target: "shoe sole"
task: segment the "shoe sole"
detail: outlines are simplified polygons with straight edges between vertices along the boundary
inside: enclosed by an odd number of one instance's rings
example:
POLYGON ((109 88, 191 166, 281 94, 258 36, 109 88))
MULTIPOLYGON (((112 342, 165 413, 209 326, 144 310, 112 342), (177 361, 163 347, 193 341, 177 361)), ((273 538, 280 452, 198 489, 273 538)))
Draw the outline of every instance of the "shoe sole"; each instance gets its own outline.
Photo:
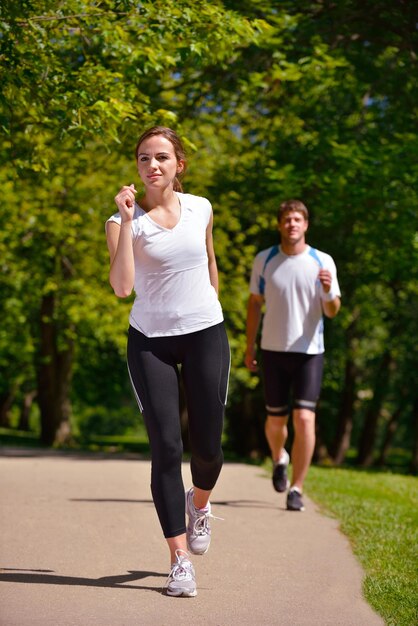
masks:
POLYGON ((194 555, 203 555, 207 553, 209 549, 210 545, 210 543, 204 551, 194 551, 192 547, 190 545, 188 541, 187 542, 187 546, 190 553, 194 555))
POLYGON ((290 481, 288 480, 287 479, 286 484, 283 488, 278 488, 273 481, 273 486, 276 492, 281 493, 285 492, 290 486, 290 481))
POLYGON ((293 508, 287 507, 287 509, 288 511, 301 512, 305 511, 305 507, 304 506, 300 508, 293 508))
POLYGON ((177 590, 173 592, 168 589, 166 589, 166 594, 171 597, 195 597, 197 594, 197 590, 189 591, 181 590, 177 590))

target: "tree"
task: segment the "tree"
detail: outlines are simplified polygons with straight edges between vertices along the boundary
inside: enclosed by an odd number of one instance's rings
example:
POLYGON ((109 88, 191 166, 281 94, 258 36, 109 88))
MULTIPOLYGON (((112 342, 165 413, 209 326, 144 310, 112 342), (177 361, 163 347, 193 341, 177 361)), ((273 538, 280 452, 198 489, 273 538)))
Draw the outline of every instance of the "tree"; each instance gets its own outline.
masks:
MULTIPOLYGON (((337 260, 343 292, 343 309, 339 317, 327 326, 327 351, 338 367, 338 371, 326 372, 321 408, 322 436, 336 462, 341 463, 351 442, 355 445, 369 401, 375 403, 374 418, 377 422, 369 443, 373 449, 378 443, 381 425, 380 414, 392 404, 398 379, 391 374, 389 388, 380 394, 378 368, 388 340, 397 352, 397 369, 402 371, 417 327, 412 321, 405 332, 403 304, 412 302, 415 293, 410 278, 416 276, 417 261, 415 240, 417 196, 413 181, 416 177, 417 149, 414 116, 417 30, 417 6, 410 2, 394 3, 386 1, 366 3, 353 0, 342 3, 314 2, 253 3, 229 1, 224 4, 247 16, 261 18, 269 23, 262 40, 249 47, 222 72, 209 68, 199 89, 190 91, 197 119, 209 122, 215 110, 220 118, 216 138, 208 142, 218 150, 217 167, 211 170, 210 194, 226 209, 221 217, 222 245, 228 254, 221 252, 219 266, 227 277, 234 266, 234 280, 231 289, 233 303, 227 305, 228 323, 237 346, 234 375, 235 393, 229 413, 241 416, 249 404, 241 401, 250 385, 242 366, 244 315, 236 312, 245 309, 246 287, 253 251, 274 243, 274 214, 279 199, 294 196, 303 198, 313 213, 309 237, 312 244, 328 251, 337 260), (396 281, 402 301, 392 300, 391 285, 396 281)), ((410 401, 402 410, 411 411, 410 401)))
MULTIPOLYGON (((0 236, 3 268, 0 307, 5 322, 0 331, 0 364, 8 370, 0 391, 5 404, 34 389, 42 367, 49 368, 50 380, 62 356, 72 360, 65 383, 75 391, 77 405, 111 396, 80 382, 84 371, 102 374, 101 351, 109 356, 109 376, 119 355, 121 372, 124 367, 124 336, 129 302, 117 302, 107 285, 103 222, 112 210, 109 203, 122 179, 133 180, 136 174, 130 152, 139 128, 157 122, 175 126, 184 137, 192 158, 186 182, 192 192, 206 195, 214 202, 215 242, 221 281, 221 296, 233 354, 227 422, 227 436, 240 453, 265 453, 261 383, 244 368, 245 315, 250 267, 255 252, 275 242, 275 217, 278 201, 292 196, 304 199, 312 214, 308 241, 336 258, 344 302, 339 316, 326 326, 326 369, 318 419, 323 452, 336 463, 342 463, 349 447, 359 445, 366 415, 373 416, 372 436, 364 436, 372 458, 383 442, 391 416, 398 416, 392 442, 411 447, 416 395, 411 373, 416 369, 416 349, 410 344, 418 329, 411 303, 416 299, 417 255, 416 227, 418 142, 415 130, 417 19, 416 3, 302 0, 283 2, 225 0, 221 2, 105 2, 70 1, 52 13, 42 0, 2 4, 0 51, 2 58, 0 177, 4 191, 4 229, 0 236), (385 389, 380 389, 379 365, 386 353, 390 362, 385 389), (40 320, 53 340, 40 359, 40 320), (18 206, 25 219, 11 220, 18 206)), ((115 397, 125 398, 126 389, 114 382, 115 397)))
MULTIPOLYGON (((171 107, 161 108, 158 95, 161 88, 161 76, 172 75, 186 65, 205 67, 205 63, 225 63, 236 47, 256 37, 259 27, 216 4, 177 2, 144 2, 139 4, 131 0, 101 2, 70 0, 54 11, 44 0, 5 4, 1 12, 2 97, 1 102, 1 122, 4 141, 0 157, 0 166, 5 183, 12 188, 4 211, 14 215, 18 206, 21 219, 16 232, 15 220, 9 221, 2 235, 2 245, 6 248, 11 240, 15 250, 10 252, 11 261, 24 250, 25 258, 20 258, 12 274, 31 277, 30 293, 25 295, 11 274, 5 280, 14 294, 3 299, 3 307, 10 309, 13 301, 24 301, 30 323, 23 334, 35 351, 35 372, 31 373, 38 392, 36 397, 41 411, 42 440, 49 445, 69 430, 71 382, 77 350, 77 333, 82 324, 93 329, 105 307, 106 311, 99 324, 102 335, 109 326, 110 313, 119 307, 111 301, 106 286, 103 238, 103 213, 95 201, 100 170, 107 184, 115 180, 106 161, 110 147, 121 171, 133 144, 132 139, 139 125, 176 122, 176 115, 171 107), (90 322, 81 322, 84 315, 90 322)), ((14 378, 9 376, 3 392, 9 399, 20 383, 18 370, 14 378)), ((4 338, 12 353, 16 353, 17 343, 4 338)))

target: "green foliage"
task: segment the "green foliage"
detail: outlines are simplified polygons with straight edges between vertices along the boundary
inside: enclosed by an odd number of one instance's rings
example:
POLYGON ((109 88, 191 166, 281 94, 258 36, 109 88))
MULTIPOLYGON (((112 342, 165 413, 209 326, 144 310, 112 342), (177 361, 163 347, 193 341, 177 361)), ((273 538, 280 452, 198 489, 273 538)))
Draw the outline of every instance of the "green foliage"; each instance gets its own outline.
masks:
MULTIPOLYGON (((228 282, 228 295, 224 296, 228 315, 244 305, 242 266, 248 279, 253 252, 276 242, 273 223, 276 208, 281 199, 293 196, 303 198, 312 212, 309 241, 336 258, 343 295, 343 308, 339 318, 327 323, 327 366, 320 417, 325 441, 331 447, 335 433, 332 425, 338 423, 345 365, 349 356, 354 360, 357 375, 353 382, 355 401, 350 409, 356 435, 360 437, 362 424, 376 394, 376 372, 386 350, 391 355, 391 367, 378 417, 381 437, 391 416, 401 405, 401 419, 408 421, 411 434, 416 397, 415 386, 410 380, 411 364, 417 362, 416 346, 409 341, 417 332, 416 298, 417 256, 414 244, 417 225, 417 193, 411 182, 416 176, 418 144, 414 128, 412 94, 417 97, 415 52, 417 37, 413 18, 387 2, 379 2, 366 9, 363 3, 354 1, 332 6, 309 2, 281 3, 280 11, 273 3, 226 3, 230 8, 265 19, 270 25, 256 45, 243 50, 241 57, 216 79, 211 73, 200 91, 198 115, 204 117, 208 100, 219 116, 217 138, 204 141, 219 142, 217 168, 210 170, 209 194, 225 209, 215 223, 223 229, 219 265, 228 282), (235 276, 231 286, 229 278, 232 267, 235 276), (239 227, 233 225, 237 215, 239 227)), ((240 336, 234 377, 239 393, 231 399, 238 412, 242 412, 241 397, 248 388, 248 376, 242 365, 244 314, 228 317, 228 323, 240 336)))
MULTIPOLYGON (((164 80, 176 83, 175 72, 187 64, 203 70, 208 62, 224 65, 236 47, 255 38, 261 26, 224 10, 221 5, 198 3, 192 8, 187 2, 111 2, 101 3, 73 0, 53 9, 43 0, 30 2, 3 3, 0 15, 0 53, 2 61, 0 123, 4 140, 0 149, 0 177, 4 185, 2 209, 4 228, 0 236, 3 269, 1 306, 4 311, 4 334, 0 334, 1 365, 8 374, 2 381, 4 395, 17 394, 37 386, 37 373, 42 362, 39 357, 40 309, 45 298, 53 298, 54 307, 51 319, 43 319, 53 334, 53 343, 58 354, 65 353, 75 341, 77 352, 76 372, 84 369, 82 351, 91 344, 112 341, 122 357, 130 302, 118 302, 107 285, 108 259, 104 234, 104 221, 114 211, 112 198, 122 183, 135 178, 135 164, 132 159, 135 138, 144 126, 154 122, 175 124, 178 118, 170 102, 164 103, 159 94, 166 87, 164 80)), ((51 353, 41 358, 50 362, 53 357, 51 353)))
POLYGON ((232 366, 227 422, 228 440, 241 444, 245 452, 264 449, 263 406, 259 377, 250 375, 243 364, 249 274, 255 252, 276 242, 275 213, 280 200, 294 196, 304 199, 312 214, 308 241, 336 258, 343 295, 343 310, 335 320, 326 323, 326 369, 319 416, 322 439, 331 451, 341 418, 347 363, 353 362, 353 401, 349 409, 355 445, 362 439, 364 422, 376 404, 379 418, 374 447, 382 446, 393 414, 398 417, 393 443, 411 447, 414 426, 416 346, 410 339, 418 334, 416 309, 417 287, 417 179, 418 143, 415 131, 417 15, 410 2, 399 6, 386 0, 371 3, 354 0, 332 4, 301 0, 294 2, 201 1, 169 0, 155 2, 70 0, 55 7, 44 0, 2 2, 0 17, 1 94, 0 99, 0 181, 3 193, 1 209, 0 344, 0 399, 13 396, 16 404, 38 385, 41 305, 45 298, 54 296, 53 326, 55 351, 61 355, 75 342, 72 399, 77 410, 87 404, 114 407, 130 401, 125 364, 126 331, 130 301, 117 301, 107 282, 108 262, 103 223, 114 210, 113 198, 121 184, 138 182, 132 153, 138 133, 155 122, 174 126, 184 138, 190 158, 185 190, 207 196, 213 203, 215 243, 220 273, 220 293, 232 349, 232 366), (376 403, 379 368, 388 353, 389 365, 380 407, 376 403))
POLYGON ((47 171, 56 154, 54 142, 68 136, 77 147, 84 147, 89 139, 105 145, 109 142, 121 144, 136 131, 138 124, 147 125, 156 117, 176 123, 176 112, 159 106, 157 93, 162 89, 161 78, 185 65, 204 67, 208 62, 225 65, 235 47, 253 39, 261 26, 224 10, 221 5, 198 2, 193 7, 185 1, 145 2, 138 3, 134 1, 97 3, 90 0, 70 0, 56 10, 43 0, 34 0, 29 7, 6 4, 1 13, 1 39, 3 98, 4 107, 1 122, 11 144, 15 166, 47 171), (17 140, 23 145, 15 152, 17 140))
POLYGON ((118 409, 110 409, 106 406, 97 406, 87 408, 77 416, 77 427, 81 441, 86 442, 95 436, 100 436, 121 435, 138 428, 139 420, 138 412, 135 407, 121 407, 118 409))
POLYGON ((342 531, 349 537, 355 553, 358 557, 366 573, 363 587, 366 598, 384 619, 386 624, 394 626, 409 626, 417 622, 416 590, 418 582, 416 563, 418 556, 418 482, 416 478, 385 473, 373 473, 342 469, 336 470, 313 467, 310 471, 306 487, 307 491, 312 498, 340 520, 342 531))

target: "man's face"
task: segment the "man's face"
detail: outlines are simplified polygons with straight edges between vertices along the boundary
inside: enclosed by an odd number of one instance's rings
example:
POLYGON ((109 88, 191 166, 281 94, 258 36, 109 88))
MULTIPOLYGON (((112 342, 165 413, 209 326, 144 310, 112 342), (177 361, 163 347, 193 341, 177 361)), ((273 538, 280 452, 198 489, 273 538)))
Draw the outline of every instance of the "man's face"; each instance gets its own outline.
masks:
POLYGON ((308 221, 304 218, 303 214, 297 211, 287 211, 282 217, 278 225, 278 229, 281 235, 282 241, 291 244, 295 244, 304 239, 305 233, 308 227, 308 221))

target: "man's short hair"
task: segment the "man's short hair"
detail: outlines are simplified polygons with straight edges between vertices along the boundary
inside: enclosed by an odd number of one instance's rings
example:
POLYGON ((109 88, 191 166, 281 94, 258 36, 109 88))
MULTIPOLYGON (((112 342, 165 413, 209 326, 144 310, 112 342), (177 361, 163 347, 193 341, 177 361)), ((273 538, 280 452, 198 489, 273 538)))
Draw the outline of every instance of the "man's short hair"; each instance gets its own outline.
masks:
POLYGON ((300 200, 293 199, 287 200, 281 203, 279 208, 277 217, 279 223, 285 214, 289 212, 294 211, 298 212, 302 214, 305 220, 309 220, 309 213, 307 208, 300 200))

